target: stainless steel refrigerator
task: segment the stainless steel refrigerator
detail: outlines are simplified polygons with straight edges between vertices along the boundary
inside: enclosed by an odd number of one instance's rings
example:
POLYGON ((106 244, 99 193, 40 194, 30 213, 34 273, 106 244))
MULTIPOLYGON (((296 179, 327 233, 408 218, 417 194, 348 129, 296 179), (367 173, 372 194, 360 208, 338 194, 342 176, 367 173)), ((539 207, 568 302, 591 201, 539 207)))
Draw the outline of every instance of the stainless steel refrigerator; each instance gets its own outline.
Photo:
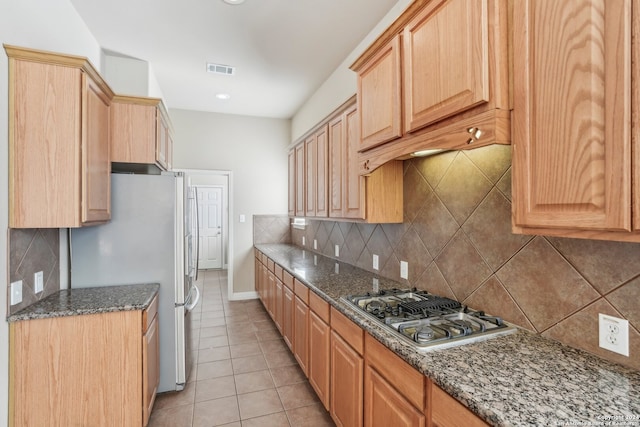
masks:
POLYGON ((159 299, 160 375, 159 392, 183 389, 193 363, 191 347, 191 313, 199 302, 200 292, 195 283, 197 272, 197 208, 196 192, 188 186, 182 173, 166 173, 159 175, 111 174, 112 217, 110 222, 104 225, 71 230, 71 288, 142 283, 160 283, 159 299))

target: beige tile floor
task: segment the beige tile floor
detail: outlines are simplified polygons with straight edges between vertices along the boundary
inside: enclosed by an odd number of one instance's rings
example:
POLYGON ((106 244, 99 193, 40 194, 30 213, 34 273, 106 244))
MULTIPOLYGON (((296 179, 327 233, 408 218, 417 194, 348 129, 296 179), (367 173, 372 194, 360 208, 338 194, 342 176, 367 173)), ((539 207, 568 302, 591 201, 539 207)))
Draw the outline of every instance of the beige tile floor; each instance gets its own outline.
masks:
POLYGON ((257 300, 230 302, 227 297, 226 271, 205 270, 200 272, 198 284, 202 292, 202 302, 194 312, 193 346, 197 362, 192 371, 187 385, 182 392, 158 394, 148 426, 193 427, 225 426, 229 427, 334 426, 331 418, 318 399, 261 303, 257 300))

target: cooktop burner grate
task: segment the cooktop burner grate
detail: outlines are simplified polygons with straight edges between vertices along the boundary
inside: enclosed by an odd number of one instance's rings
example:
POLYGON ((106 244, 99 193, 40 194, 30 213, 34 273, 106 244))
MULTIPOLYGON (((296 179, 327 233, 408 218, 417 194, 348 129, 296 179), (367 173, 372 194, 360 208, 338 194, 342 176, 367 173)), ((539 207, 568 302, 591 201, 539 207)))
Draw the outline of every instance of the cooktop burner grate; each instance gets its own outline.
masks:
POLYGON ((411 314, 418 314, 436 310, 440 311, 449 309, 453 310, 461 308, 461 304, 454 300, 443 297, 433 297, 427 300, 415 301, 401 302, 400 306, 404 312, 411 314))

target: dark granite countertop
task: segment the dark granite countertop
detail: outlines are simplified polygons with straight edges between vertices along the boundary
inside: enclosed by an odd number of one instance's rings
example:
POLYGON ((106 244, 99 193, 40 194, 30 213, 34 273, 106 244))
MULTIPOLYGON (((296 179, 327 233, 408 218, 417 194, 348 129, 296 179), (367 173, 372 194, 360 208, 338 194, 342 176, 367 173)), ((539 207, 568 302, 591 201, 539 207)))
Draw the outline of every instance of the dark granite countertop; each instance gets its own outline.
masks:
POLYGON ((401 284, 347 264, 287 244, 259 244, 256 248, 294 275, 311 289, 455 398, 490 424, 496 426, 640 426, 640 372, 608 361, 524 330, 520 330, 514 334, 444 349, 426 350, 417 349, 383 328, 378 322, 356 311, 339 297, 373 291, 373 279, 378 279, 380 289, 403 288, 401 284))
POLYGON ((142 310, 147 308, 159 289, 159 284, 135 284, 129 285, 83 288, 61 290, 18 312, 8 317, 8 322, 56 317, 92 314, 119 311, 142 310))

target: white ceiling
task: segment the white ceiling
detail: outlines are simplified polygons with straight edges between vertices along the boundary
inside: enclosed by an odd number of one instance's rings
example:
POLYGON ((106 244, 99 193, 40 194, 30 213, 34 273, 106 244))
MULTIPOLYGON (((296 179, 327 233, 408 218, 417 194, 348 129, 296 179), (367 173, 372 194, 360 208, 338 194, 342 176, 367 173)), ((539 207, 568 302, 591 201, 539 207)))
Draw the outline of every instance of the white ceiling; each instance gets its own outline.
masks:
POLYGON ((395 4, 398 0, 248 0, 242 5, 229 5, 220 0, 70 0, 102 47, 107 50, 146 61, 150 64, 169 107, 174 108, 277 118, 290 118, 395 4), (207 73, 205 69, 207 61, 237 67, 235 76, 221 76, 207 73), (219 92, 230 93, 231 100, 219 101, 214 95, 219 92))

